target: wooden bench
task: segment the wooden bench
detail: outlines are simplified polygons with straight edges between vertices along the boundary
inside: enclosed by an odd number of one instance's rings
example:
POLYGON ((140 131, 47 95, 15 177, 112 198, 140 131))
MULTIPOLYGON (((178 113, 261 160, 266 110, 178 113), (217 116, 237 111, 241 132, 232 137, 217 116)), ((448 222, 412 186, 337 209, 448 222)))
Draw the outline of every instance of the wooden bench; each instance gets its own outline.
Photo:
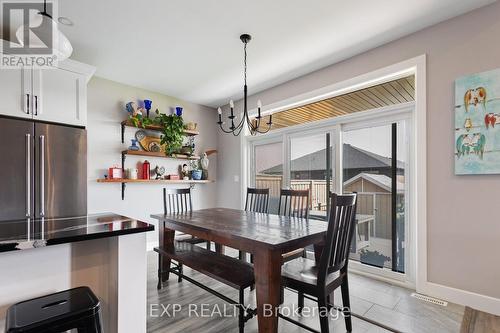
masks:
POLYGON ((243 261, 207 250, 196 245, 183 242, 175 242, 175 247, 172 249, 166 249, 162 247, 157 247, 153 249, 160 255, 160 263, 162 257, 168 258, 177 262, 178 264, 173 263, 174 267, 170 267, 169 271, 162 271, 160 264, 158 271, 158 289, 162 288, 162 275, 172 273, 179 276, 179 281, 186 280, 239 308, 238 320, 239 322, 239 332, 244 333, 244 323, 256 315, 256 310, 247 308, 244 303, 244 289, 253 286, 255 282, 253 266, 243 261), (212 289, 188 276, 184 275, 182 267, 183 265, 212 278, 239 291, 239 301, 235 301, 224 295, 212 289))

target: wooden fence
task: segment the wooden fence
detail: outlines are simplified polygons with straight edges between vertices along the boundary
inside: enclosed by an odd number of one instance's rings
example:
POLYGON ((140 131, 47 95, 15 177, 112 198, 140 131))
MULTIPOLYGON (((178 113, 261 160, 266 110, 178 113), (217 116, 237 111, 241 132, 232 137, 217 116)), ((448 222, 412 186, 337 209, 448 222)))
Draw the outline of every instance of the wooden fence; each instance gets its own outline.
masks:
MULTIPOLYGON (((358 213, 362 214, 375 215, 375 220, 372 229, 372 236, 388 239, 391 239, 391 193, 386 193, 378 192, 368 193, 358 192, 358 213)), ((326 211, 326 181, 322 180, 291 180, 291 185, 292 189, 303 190, 310 189, 310 209, 326 211)), ((281 176, 267 175, 256 175, 256 188, 270 188, 270 197, 278 198, 283 182, 281 176)))
MULTIPOLYGON (((319 210, 326 210, 326 181, 322 180, 291 180, 291 188, 297 190, 310 190, 311 193, 310 198, 310 209, 319 210)), ((270 197, 278 197, 283 183, 281 176, 267 175, 256 175, 256 188, 270 188, 270 197)))

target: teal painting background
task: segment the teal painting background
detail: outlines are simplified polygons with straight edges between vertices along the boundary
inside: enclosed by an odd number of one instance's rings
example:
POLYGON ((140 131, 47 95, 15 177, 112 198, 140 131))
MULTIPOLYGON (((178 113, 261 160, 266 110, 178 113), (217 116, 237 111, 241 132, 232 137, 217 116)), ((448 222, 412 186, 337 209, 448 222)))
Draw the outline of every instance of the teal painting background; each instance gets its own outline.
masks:
POLYGON ((500 174, 500 124, 495 125, 495 127, 486 128, 484 120, 487 113, 496 113, 500 114, 500 69, 490 71, 462 77, 456 80, 455 85, 455 139, 454 143, 455 169, 455 174, 460 175, 495 174, 500 174), (458 157, 457 152, 456 143, 459 136, 463 134, 473 134, 476 133, 481 133, 485 135, 485 152, 482 160, 479 155, 471 154, 458 157), (470 89, 475 89, 479 87, 484 87, 487 93, 486 100, 486 111, 481 104, 469 106, 469 112, 466 113, 464 103, 464 95, 470 89), (464 125, 467 118, 471 119, 473 126, 468 133, 465 129, 464 125))

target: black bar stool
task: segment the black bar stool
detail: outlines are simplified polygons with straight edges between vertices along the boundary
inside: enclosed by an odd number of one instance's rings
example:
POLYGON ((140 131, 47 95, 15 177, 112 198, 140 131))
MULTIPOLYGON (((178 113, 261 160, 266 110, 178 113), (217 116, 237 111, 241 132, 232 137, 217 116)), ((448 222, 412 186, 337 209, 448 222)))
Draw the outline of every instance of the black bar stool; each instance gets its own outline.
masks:
POLYGON ((78 287, 72 289, 48 295, 25 301, 13 305, 7 310, 5 331, 8 333, 15 333, 19 332, 28 333, 62 332, 76 328, 79 333, 101 333, 102 331, 100 316, 100 304, 98 299, 88 287, 78 287))

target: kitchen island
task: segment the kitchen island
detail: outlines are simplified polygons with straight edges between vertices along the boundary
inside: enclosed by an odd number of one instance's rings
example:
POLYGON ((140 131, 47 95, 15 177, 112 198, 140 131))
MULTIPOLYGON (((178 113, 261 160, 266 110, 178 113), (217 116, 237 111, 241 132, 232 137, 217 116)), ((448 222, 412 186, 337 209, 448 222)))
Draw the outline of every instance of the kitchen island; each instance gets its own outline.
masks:
POLYGON ((0 228, 0 332, 3 332, 5 313, 8 307, 16 302, 74 287, 85 285, 90 287, 99 298, 101 302, 103 325, 106 332, 125 332, 141 333, 146 332, 146 283, 147 279, 146 244, 146 232, 154 230, 153 225, 123 216, 107 213, 74 218, 48 219, 31 219, 1 222, 0 228))

